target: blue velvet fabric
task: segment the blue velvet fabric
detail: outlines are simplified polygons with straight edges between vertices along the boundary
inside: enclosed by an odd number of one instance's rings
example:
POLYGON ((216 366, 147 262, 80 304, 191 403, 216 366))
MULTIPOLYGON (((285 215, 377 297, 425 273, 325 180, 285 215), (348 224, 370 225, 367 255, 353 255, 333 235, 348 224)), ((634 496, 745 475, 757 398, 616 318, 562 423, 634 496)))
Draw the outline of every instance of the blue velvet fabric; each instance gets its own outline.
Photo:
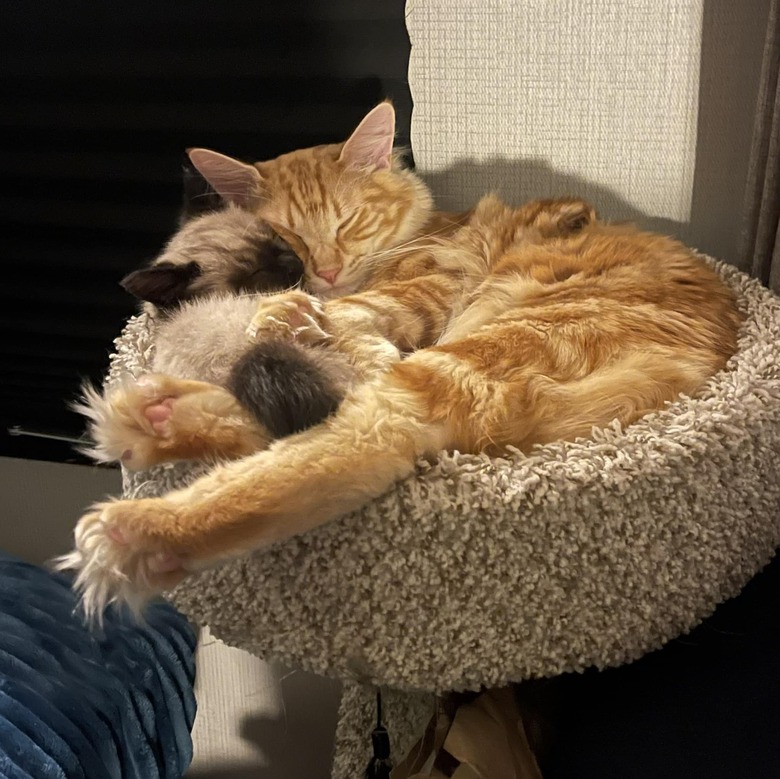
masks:
POLYGON ((128 615, 109 610, 103 630, 89 632, 75 610, 76 602, 68 579, 0 553, 0 779, 178 779, 183 776, 192 758, 191 730, 196 708, 193 688, 196 635, 185 618, 168 603, 157 603, 149 608, 144 623, 135 623, 128 615))

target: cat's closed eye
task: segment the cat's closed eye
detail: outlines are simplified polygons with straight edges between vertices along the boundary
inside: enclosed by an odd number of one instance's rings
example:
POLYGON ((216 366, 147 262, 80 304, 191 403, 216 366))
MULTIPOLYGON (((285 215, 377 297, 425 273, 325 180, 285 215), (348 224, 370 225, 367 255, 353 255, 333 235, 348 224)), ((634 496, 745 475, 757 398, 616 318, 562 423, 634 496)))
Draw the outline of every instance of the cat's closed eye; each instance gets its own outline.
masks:
POLYGON ((363 210, 357 209, 337 226, 336 235, 337 240, 346 241, 357 241, 367 238, 371 233, 372 227, 376 220, 371 220, 371 224, 367 224, 363 210))
POLYGON ((355 211, 339 223, 336 232, 337 236, 343 237, 344 234, 348 232, 358 219, 360 215, 359 211, 355 211))

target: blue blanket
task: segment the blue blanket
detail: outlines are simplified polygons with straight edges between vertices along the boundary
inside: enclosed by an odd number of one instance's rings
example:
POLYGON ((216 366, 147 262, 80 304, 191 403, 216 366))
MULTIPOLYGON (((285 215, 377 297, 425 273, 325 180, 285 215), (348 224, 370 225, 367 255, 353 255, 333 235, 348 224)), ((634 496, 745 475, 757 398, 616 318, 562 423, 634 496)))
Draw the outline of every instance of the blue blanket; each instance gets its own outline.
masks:
POLYGON ((196 708, 193 688, 196 635, 184 617, 166 602, 150 606, 145 624, 134 623, 129 616, 110 611, 102 631, 91 633, 84 626, 78 614, 69 579, 0 553, 0 778, 9 779, 180 779, 192 758, 191 730, 196 708))

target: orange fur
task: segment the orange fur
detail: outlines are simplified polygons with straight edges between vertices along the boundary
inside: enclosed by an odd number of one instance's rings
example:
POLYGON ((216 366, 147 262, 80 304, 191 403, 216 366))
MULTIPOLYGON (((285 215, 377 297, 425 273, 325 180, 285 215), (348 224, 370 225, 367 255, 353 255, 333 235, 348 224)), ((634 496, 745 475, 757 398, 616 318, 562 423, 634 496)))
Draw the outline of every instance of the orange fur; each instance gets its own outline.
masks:
POLYGON ((140 381, 123 384, 103 396, 90 388, 86 389, 83 403, 75 407, 91 420, 94 445, 84 451, 98 461, 111 462, 120 460, 127 469, 136 470, 171 461, 239 458, 265 448, 274 437, 244 409, 227 389, 210 383, 182 379, 161 374, 147 374, 140 381), (158 413, 150 418, 156 408, 158 413))
POLYGON ((695 393, 734 353, 741 318, 730 291, 704 262, 676 240, 630 228, 598 223, 590 206, 578 200, 535 201, 513 210, 492 196, 482 200, 454 235, 412 247, 406 261, 398 254, 368 281, 366 292, 326 303, 320 325, 342 332, 379 332, 400 347, 412 349, 430 343, 349 395, 338 412, 321 425, 273 444, 268 450, 215 469, 189 487, 158 499, 104 504, 82 520, 76 532, 84 558, 80 581, 89 594, 114 576, 108 569, 155 589, 152 561, 157 554, 176 555, 185 571, 297 534, 360 506, 412 472, 417 458, 446 448, 469 452, 500 452, 510 445, 525 451, 538 444, 590 435, 592 428, 617 420, 627 425, 679 395, 695 393), (387 282, 387 271, 410 259, 422 275, 387 282))
POLYGON ((293 247, 305 265, 307 289, 318 296, 327 297, 349 294, 361 288, 374 266, 408 242, 422 235, 450 233, 466 216, 433 212, 430 192, 418 177, 403 166, 400 154, 391 150, 396 121, 390 102, 383 102, 373 109, 345 142, 300 149, 251 165, 202 149, 189 151, 193 161, 203 174, 227 200, 238 203, 268 224, 293 247))

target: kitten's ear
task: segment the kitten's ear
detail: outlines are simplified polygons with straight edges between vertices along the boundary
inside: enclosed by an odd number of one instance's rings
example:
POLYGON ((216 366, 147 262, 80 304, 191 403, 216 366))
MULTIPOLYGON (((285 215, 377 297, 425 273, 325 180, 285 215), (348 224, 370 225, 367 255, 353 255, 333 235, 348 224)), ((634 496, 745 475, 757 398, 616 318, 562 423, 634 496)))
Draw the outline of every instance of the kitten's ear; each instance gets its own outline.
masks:
POLYGON ((343 146, 339 160, 350 167, 367 170, 376 170, 387 169, 391 167, 393 145, 395 133, 395 112, 391 103, 386 101, 378 105, 367 114, 343 146))
POLYGON ((191 283, 201 272, 200 267, 195 261, 183 264, 178 264, 167 262, 163 262, 130 273, 120 281, 120 285, 128 292, 138 299, 149 302, 160 308, 170 307, 180 302, 188 297, 191 283))
POLYGON ((227 201, 242 207, 248 208, 257 192, 261 179, 260 175, 255 167, 214 151, 201 148, 187 149, 189 158, 194 166, 219 195, 227 201))

